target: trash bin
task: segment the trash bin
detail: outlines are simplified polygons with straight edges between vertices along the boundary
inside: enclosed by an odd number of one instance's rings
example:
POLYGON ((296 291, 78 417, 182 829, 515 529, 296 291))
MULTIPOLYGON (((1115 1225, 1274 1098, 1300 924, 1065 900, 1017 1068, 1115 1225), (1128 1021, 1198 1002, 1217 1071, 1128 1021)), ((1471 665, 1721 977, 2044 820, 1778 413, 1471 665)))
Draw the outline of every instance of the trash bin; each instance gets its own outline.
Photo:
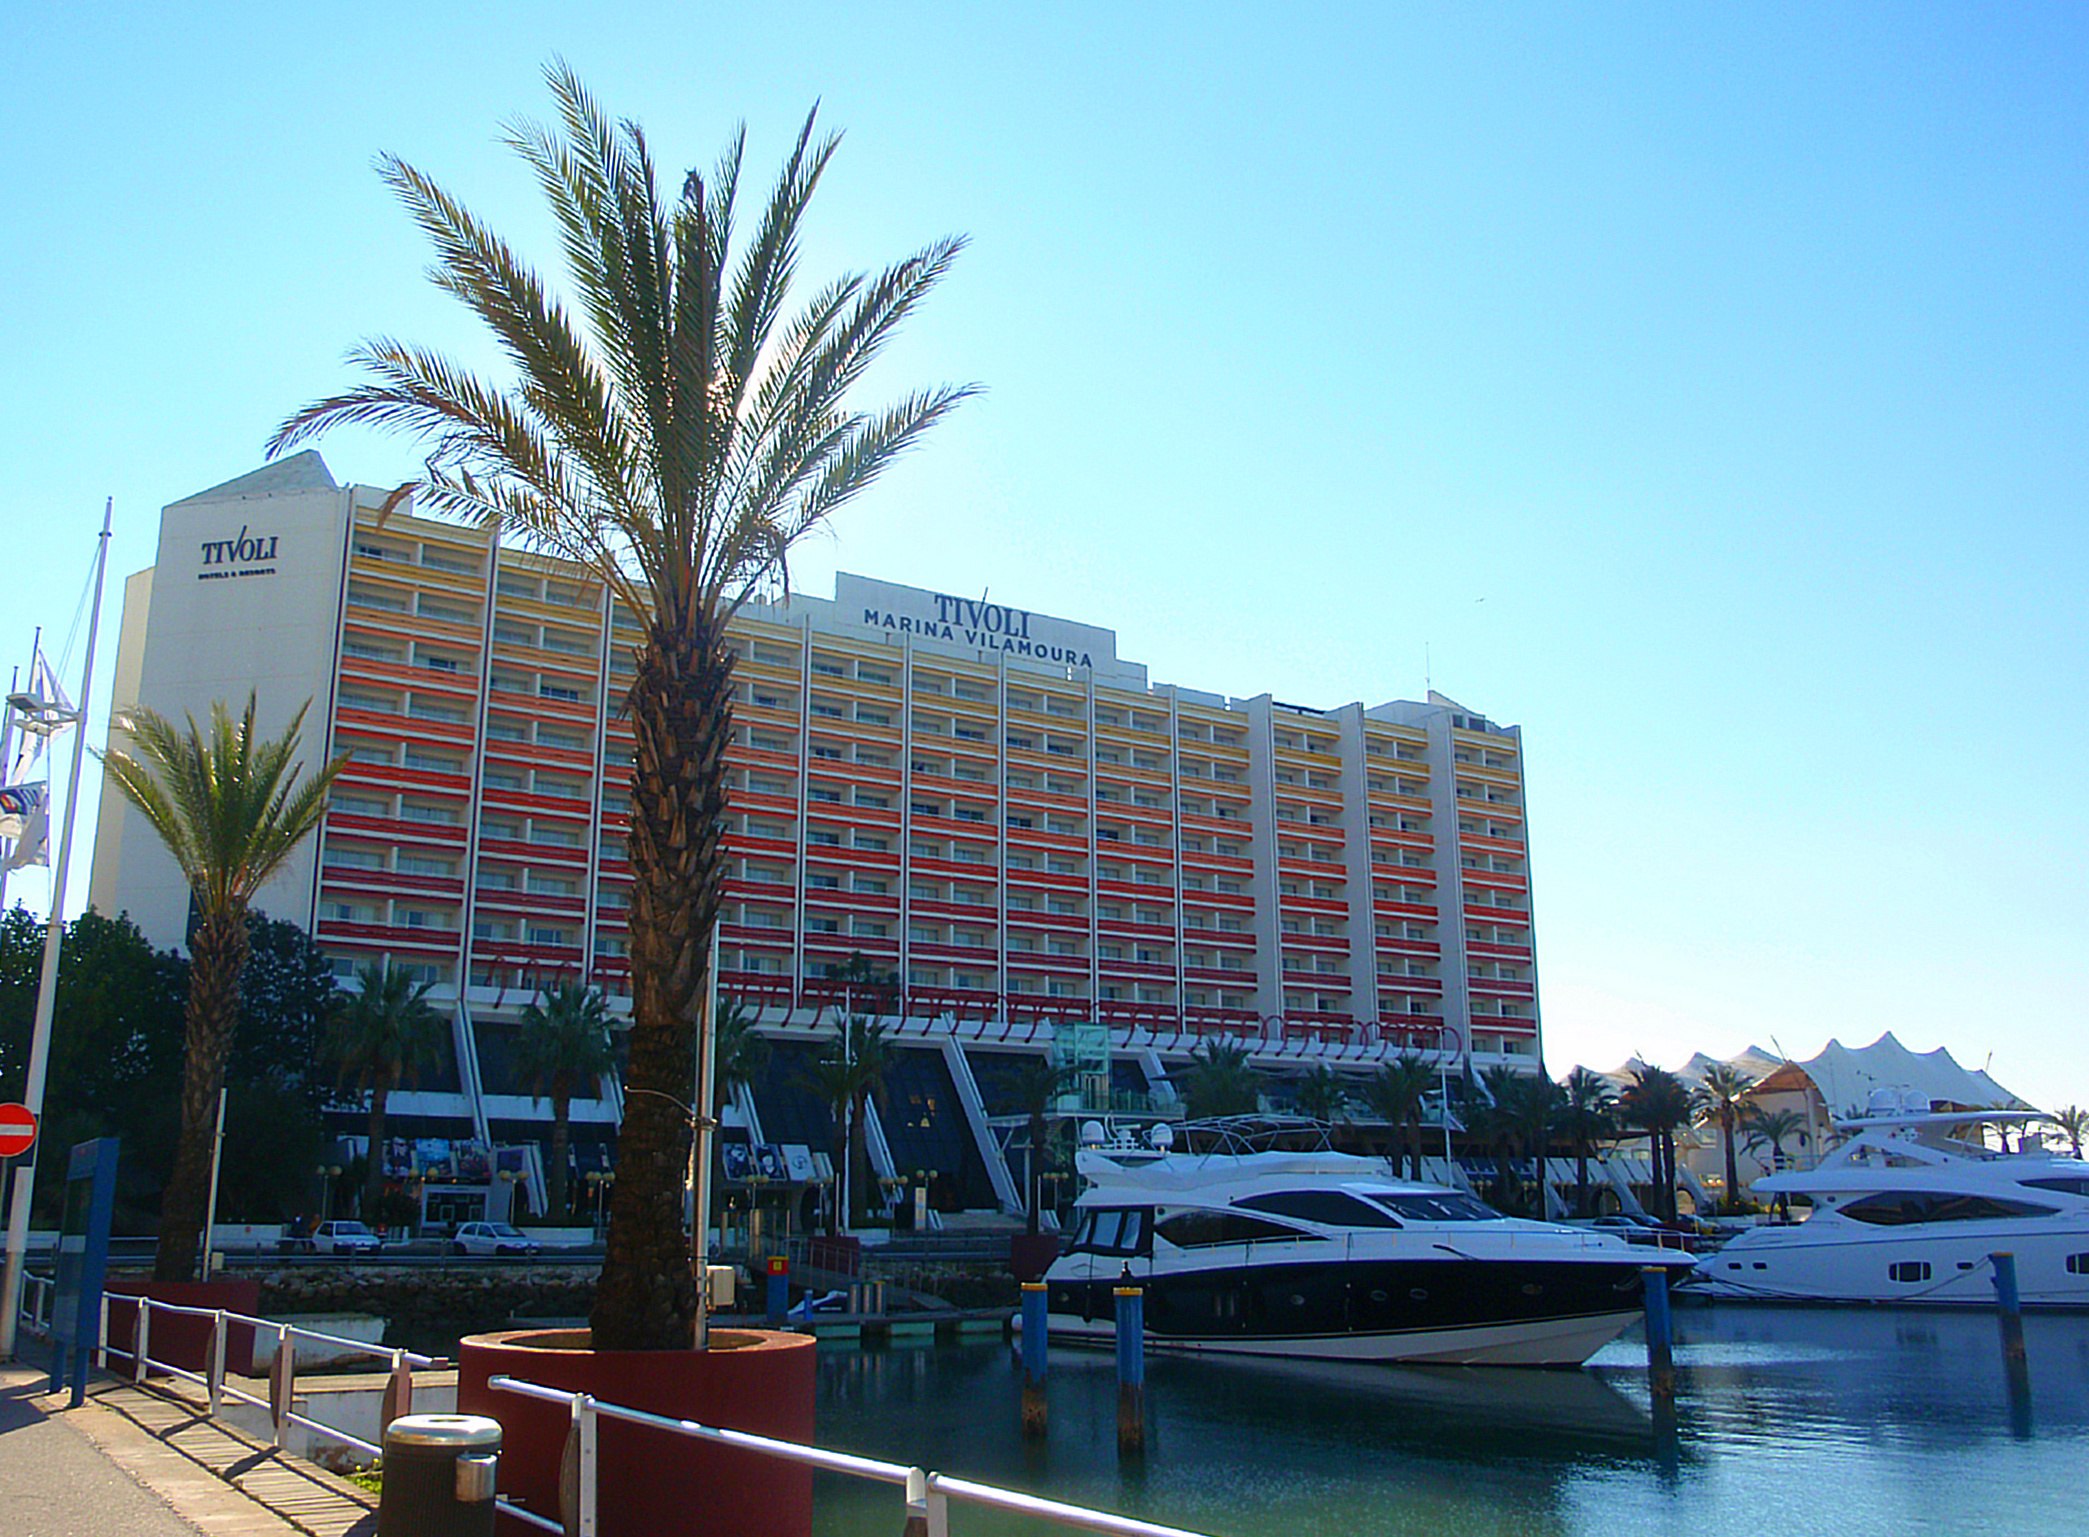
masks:
POLYGON ((385 1431, 378 1537, 491 1537, 495 1529, 496 1472, 503 1431, 498 1421, 477 1415, 431 1414, 403 1416, 393 1421, 385 1431))

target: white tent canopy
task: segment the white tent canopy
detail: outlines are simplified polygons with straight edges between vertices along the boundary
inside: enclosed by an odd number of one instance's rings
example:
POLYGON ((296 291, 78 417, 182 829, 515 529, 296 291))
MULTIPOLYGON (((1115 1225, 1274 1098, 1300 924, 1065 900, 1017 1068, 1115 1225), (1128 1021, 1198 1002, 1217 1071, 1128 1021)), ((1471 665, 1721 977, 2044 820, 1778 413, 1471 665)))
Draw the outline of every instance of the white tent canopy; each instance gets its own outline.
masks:
POLYGON ((1923 1099, 1938 1104, 1987 1108, 2033 1108, 1982 1072, 1961 1067, 1944 1047, 1922 1054, 1905 1047, 1889 1030, 1869 1046, 1851 1049, 1832 1039, 1815 1058, 1796 1064, 1813 1080, 1832 1114, 1863 1113, 1875 1091, 1890 1090, 1905 1098, 1923 1099))

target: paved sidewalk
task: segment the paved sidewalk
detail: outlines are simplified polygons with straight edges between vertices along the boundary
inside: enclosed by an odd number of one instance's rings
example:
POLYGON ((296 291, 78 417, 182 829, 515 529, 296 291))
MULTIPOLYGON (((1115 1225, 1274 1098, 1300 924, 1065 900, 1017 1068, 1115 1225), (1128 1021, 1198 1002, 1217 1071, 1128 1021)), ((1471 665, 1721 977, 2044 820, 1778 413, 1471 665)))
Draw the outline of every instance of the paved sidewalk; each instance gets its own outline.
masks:
POLYGON ((46 1373, 0 1365, 0 1529, 25 1537, 234 1537, 367 1537, 375 1532, 374 1498, 344 1481, 209 1418, 183 1395, 106 1379, 90 1384, 88 1402, 76 1410, 63 1410, 64 1397, 43 1395, 46 1373))

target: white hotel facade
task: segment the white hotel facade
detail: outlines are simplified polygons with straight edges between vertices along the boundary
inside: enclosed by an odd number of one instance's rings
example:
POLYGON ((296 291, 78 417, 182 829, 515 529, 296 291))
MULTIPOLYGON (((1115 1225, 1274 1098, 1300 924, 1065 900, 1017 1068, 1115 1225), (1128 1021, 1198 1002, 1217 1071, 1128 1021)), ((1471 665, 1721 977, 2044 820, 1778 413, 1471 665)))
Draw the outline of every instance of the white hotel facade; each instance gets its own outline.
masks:
MULTIPOLYGON (((941 1061, 923 1080, 932 1118, 980 1155, 973 1183, 1006 1207, 1016 1198, 993 1131, 995 1056, 1047 1049, 1065 1022, 1107 1025, 1117 1089, 1169 1097, 1168 1075, 1204 1037, 1224 1035, 1272 1067, 1317 1061, 1362 1071, 1403 1050, 1538 1069, 1540 1045, 1520 735, 1444 698, 1317 709, 1152 683, 1108 629, 843 574, 833 596, 747 609, 731 628, 738 660, 722 987, 755 1006, 778 1043, 811 1038, 832 1015, 834 970, 857 953, 893 982, 879 1003, 904 1043, 941 1061)), ((176 716, 257 690, 264 726, 277 731, 307 699, 306 753, 348 756, 321 834, 261 897, 265 911, 308 927, 342 970, 383 957, 430 982, 453 1023, 454 1061, 437 1083, 393 1099, 401 1114, 489 1144, 528 1133, 545 1111, 500 1070, 516 1010, 546 981, 580 974, 617 996, 625 985, 627 733, 616 708, 629 680, 631 620, 582 569, 499 545, 483 531, 381 509, 383 492, 338 484, 309 452, 165 508, 155 566, 127 581, 116 681, 118 707, 140 702, 176 716)), ((137 816, 112 795, 102 802, 90 896, 102 911, 128 911, 157 944, 181 942, 188 902, 178 873, 137 816)), ((769 1105, 760 1085, 740 1109, 754 1141, 770 1119, 812 1138, 804 1106, 769 1105)), ((908 1168, 907 1133, 872 1137, 882 1166, 908 1168)), ((576 1120, 614 1121, 614 1082, 576 1120)))

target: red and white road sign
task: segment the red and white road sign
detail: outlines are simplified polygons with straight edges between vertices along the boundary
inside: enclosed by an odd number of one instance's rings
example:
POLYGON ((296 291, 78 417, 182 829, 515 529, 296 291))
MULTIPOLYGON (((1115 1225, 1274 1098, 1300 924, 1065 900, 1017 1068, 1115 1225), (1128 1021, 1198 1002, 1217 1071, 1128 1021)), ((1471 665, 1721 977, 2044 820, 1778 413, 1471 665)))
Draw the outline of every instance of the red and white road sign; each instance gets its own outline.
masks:
POLYGON ((34 1145, 37 1134, 37 1118, 26 1106, 19 1103, 0 1104, 0 1157, 14 1157, 26 1152, 34 1145))

